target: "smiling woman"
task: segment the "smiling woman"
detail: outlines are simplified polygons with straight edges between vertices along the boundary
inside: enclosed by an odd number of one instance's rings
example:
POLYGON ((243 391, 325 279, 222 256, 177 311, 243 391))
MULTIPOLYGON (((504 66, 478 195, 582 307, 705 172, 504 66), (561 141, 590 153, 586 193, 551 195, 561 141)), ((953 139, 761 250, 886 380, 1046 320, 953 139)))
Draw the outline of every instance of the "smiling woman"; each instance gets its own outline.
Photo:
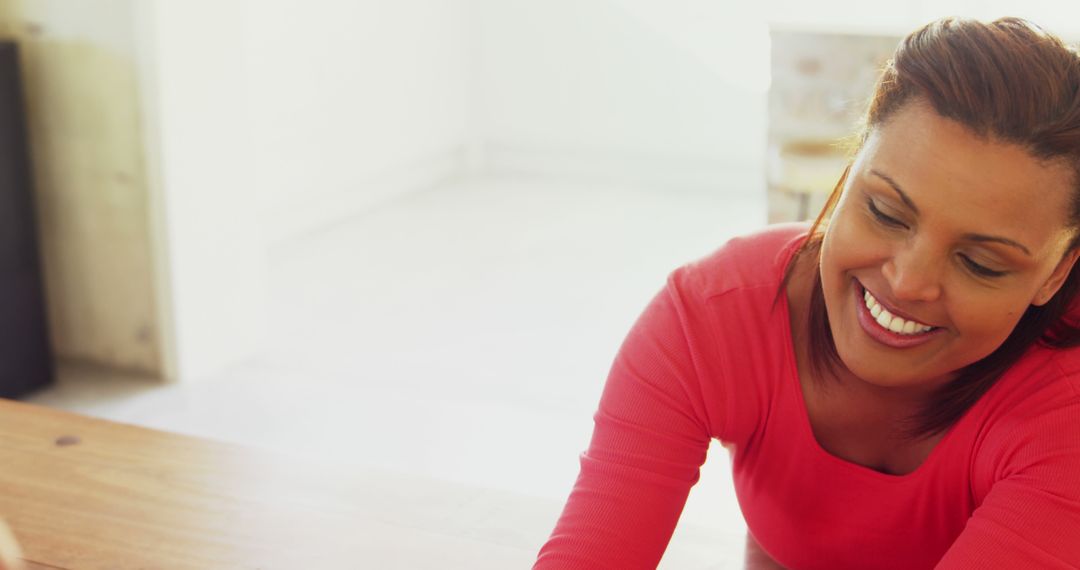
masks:
POLYGON ((631 330, 615 359, 595 417, 595 430, 571 496, 534 568, 654 568, 663 554, 712 438, 731 449, 736 492, 752 538, 778 563, 795 569, 938 568, 1080 568, 1080 354, 1075 301, 1080 279, 1080 55, 1030 22, 1009 18, 990 23, 952 19, 936 21, 905 37, 879 80, 855 152, 821 215, 811 226, 778 226, 730 241, 710 256, 677 269, 631 330))

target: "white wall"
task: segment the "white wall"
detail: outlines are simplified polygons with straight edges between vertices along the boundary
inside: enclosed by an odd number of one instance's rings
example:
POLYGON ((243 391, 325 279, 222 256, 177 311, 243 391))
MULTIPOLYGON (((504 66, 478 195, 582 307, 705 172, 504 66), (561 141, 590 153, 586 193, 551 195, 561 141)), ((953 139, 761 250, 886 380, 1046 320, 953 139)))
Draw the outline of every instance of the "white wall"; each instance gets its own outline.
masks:
POLYGON ((459 0, 365 0, 346 2, 335 0, 264 0, 248 3, 246 14, 247 35, 245 53, 248 87, 246 106, 250 122, 252 173, 268 238, 280 239, 339 220, 398 193, 434 183, 458 172, 466 135, 466 92, 469 79, 466 57, 466 12, 459 0))
POLYGON ((152 220, 155 225, 156 271, 166 286, 162 293, 171 309, 167 323, 174 360, 168 376, 186 381, 208 378, 259 349, 267 308, 264 298, 265 276, 265 246, 256 210, 247 124, 244 110, 247 103, 243 53, 246 5, 242 0, 190 0, 183 2, 138 2, 135 17, 140 64, 141 90, 152 220))
POLYGON ((580 174, 642 182, 703 184, 730 191, 754 191, 750 188, 731 188, 731 170, 762 173, 768 65, 768 36, 764 20, 750 14, 736 27, 728 22, 739 14, 731 9, 717 9, 715 3, 686 0, 663 2, 656 0, 476 0, 476 16, 479 21, 480 109, 477 113, 489 167, 495 171, 580 174))
POLYGON ((160 270, 169 286, 177 377, 188 382, 210 377, 258 351, 274 309, 266 305, 266 256, 272 244, 350 217, 391 196, 437 182, 460 171, 465 115, 463 12, 453 3, 425 0, 390 3, 372 1, 348 3, 227 0, 193 0, 180 3, 164 1, 140 3, 137 17, 143 65, 143 88, 152 193, 161 213, 160 270))

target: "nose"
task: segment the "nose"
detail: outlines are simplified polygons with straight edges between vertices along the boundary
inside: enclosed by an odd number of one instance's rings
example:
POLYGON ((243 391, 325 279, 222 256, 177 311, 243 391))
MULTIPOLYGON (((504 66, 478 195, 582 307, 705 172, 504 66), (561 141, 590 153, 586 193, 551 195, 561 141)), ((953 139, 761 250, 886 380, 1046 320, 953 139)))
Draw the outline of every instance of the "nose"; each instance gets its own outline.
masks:
POLYGON ((889 284, 894 298, 899 301, 918 301, 925 302, 937 300, 941 295, 941 262, 925 249, 908 244, 897 249, 889 259, 882 265, 882 272, 889 284))

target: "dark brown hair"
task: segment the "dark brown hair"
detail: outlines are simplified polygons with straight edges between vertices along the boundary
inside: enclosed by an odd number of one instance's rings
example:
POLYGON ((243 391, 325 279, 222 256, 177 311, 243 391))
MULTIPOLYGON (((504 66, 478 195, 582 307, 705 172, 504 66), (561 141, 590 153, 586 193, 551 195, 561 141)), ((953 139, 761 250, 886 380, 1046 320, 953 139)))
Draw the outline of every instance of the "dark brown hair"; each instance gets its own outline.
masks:
MULTIPOLYGON (((948 17, 931 23, 904 37, 879 78, 855 144, 861 146, 873 129, 882 125, 901 108, 917 99, 928 102, 939 115, 959 122, 977 136, 1021 146, 1037 159, 1067 164, 1073 172, 1073 190, 1068 223, 1077 231, 1068 249, 1080 246, 1080 54, 1032 23, 1016 18, 1003 18, 990 23, 948 17)), ((906 432, 910 438, 926 438, 950 428, 1035 342, 1058 349, 1080 345, 1080 329, 1065 316, 1080 288, 1080 263, 1075 265, 1057 294, 1043 306, 1029 306, 1008 338, 992 354, 959 370, 956 378, 940 388, 928 404, 910 418, 906 432)), ((826 314, 819 272, 815 267, 808 319, 811 365, 819 382, 840 364, 826 314)), ((781 291, 787 287, 797 260, 807 255, 819 259, 824 226, 838 201, 851 165, 840 178, 805 240, 788 265, 781 291)))

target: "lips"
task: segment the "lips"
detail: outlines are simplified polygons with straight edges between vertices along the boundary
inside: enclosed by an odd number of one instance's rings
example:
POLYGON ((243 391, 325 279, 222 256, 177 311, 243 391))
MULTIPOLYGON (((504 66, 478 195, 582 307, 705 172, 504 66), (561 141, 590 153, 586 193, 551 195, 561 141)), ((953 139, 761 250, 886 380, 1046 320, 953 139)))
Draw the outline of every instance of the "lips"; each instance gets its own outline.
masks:
POLYGON ((895 333, 907 335, 920 334, 930 331, 933 327, 924 323, 903 316, 881 304, 868 290, 864 290, 864 302, 871 315, 882 327, 895 333))
POLYGON ((860 327, 874 341, 892 348, 909 348, 925 344, 944 332, 944 328, 932 326, 896 313, 883 305, 871 296, 871 304, 879 314, 874 316, 868 306, 867 291, 857 280, 853 280, 853 287, 855 294, 856 314, 860 327))

